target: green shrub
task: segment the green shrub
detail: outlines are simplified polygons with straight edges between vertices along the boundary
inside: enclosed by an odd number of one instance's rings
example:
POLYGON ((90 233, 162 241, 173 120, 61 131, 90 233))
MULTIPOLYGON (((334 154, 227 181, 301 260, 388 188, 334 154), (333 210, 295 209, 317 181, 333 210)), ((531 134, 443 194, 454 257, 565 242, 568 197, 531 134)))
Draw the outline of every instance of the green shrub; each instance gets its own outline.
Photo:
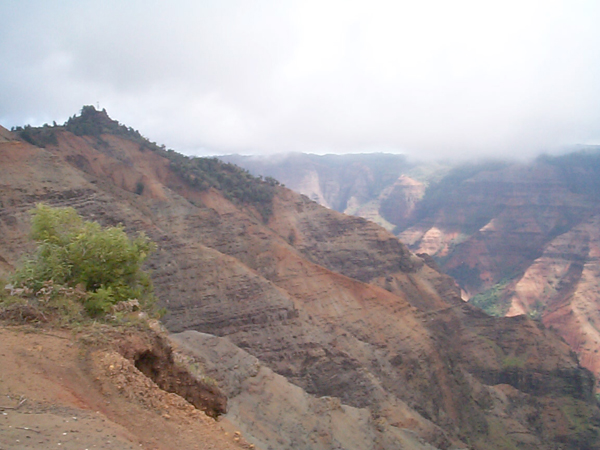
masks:
POLYGON ((205 190, 213 187, 221 191, 227 199, 239 205, 248 204, 254 206, 266 223, 272 213, 272 202, 275 192, 275 187, 280 184, 275 179, 268 177, 264 180, 253 176, 246 170, 230 163, 225 163, 215 158, 188 157, 171 151, 157 151, 162 156, 170 160, 170 167, 176 172, 190 185, 200 190, 205 190))
POLYGON ((510 307, 509 299, 505 291, 508 286, 511 282, 513 278, 511 277, 507 277, 487 290, 472 297, 468 302, 482 309, 487 313, 493 316, 502 317, 504 316, 510 307))
MULTIPOLYGON (((39 244, 36 251, 13 276, 14 285, 29 289, 38 295, 47 291, 48 285, 74 289, 78 287, 87 293, 81 300, 88 314, 95 316, 108 313, 115 304, 133 299, 137 299, 143 308, 148 309, 154 302, 153 290, 149 275, 141 269, 143 263, 156 246, 141 232, 134 240, 128 237, 121 226, 103 228, 96 222, 84 221, 73 208, 53 208, 39 203, 32 213, 31 237, 39 244)), ((53 288, 50 294, 60 290, 53 288)))

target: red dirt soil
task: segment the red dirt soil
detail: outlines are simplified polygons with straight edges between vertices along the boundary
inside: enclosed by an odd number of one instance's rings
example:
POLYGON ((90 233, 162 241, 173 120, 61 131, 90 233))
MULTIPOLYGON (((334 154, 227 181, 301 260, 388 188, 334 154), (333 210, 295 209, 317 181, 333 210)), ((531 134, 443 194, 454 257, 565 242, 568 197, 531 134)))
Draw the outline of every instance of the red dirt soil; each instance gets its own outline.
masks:
POLYGON ((42 449, 55 448, 67 450, 102 449, 146 449, 150 450, 189 449, 239 450, 253 448, 237 433, 226 433, 220 425, 177 395, 160 390, 156 384, 136 369, 134 364, 106 345, 96 347, 89 344, 90 340, 102 339, 101 333, 82 335, 67 331, 26 327, 0 327, 0 446, 1 450, 16 449, 42 449))

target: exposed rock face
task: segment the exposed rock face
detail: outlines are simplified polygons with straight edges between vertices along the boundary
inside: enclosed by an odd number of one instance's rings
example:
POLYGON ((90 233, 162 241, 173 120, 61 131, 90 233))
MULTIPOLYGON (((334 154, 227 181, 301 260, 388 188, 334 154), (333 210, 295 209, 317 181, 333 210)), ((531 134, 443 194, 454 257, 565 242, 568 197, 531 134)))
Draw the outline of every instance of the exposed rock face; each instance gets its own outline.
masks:
POLYGON ((324 450, 333 448, 356 449, 385 449, 430 450, 435 449, 412 432, 390 426, 386 421, 374 418, 368 408, 355 408, 341 403, 339 398, 313 396, 261 364, 258 360, 226 339, 193 331, 188 331, 171 336, 178 345, 178 351, 191 355, 202 364, 204 372, 226 391, 229 399, 229 410, 226 418, 246 436, 252 436, 254 444, 262 448, 292 448, 298 450, 324 450))
MULTIPOLYGON (((240 410, 232 416, 248 429, 265 427, 255 440, 280 448, 294 448, 314 441, 295 441, 296 431, 285 432, 276 443, 269 440, 279 402, 266 402, 264 416, 246 409, 254 394, 265 400, 273 386, 307 404, 294 413, 300 422, 297 429, 309 432, 320 448, 377 448, 451 448, 500 449, 509 446, 520 448, 598 448, 598 408, 592 396, 593 377, 581 368, 565 343, 527 318, 492 319, 461 300, 455 282, 412 253, 390 233, 372 223, 328 210, 307 198, 278 187, 268 223, 249 205, 235 206, 216 190, 198 191, 180 177, 162 156, 116 136, 80 137, 59 130, 56 144, 43 149, 23 143, 0 143, 2 222, 0 254, 8 268, 14 266, 27 245, 27 212, 37 201, 76 207, 81 214, 106 224, 123 223, 128 231, 145 230, 160 246, 150 261, 157 293, 169 312, 163 321, 172 332, 194 330, 227 338, 238 347, 236 359, 261 363, 264 372, 246 376, 247 363, 237 386, 240 410), (343 440, 337 424, 356 430, 350 441, 343 440), (136 195, 136 184, 142 179, 146 188, 136 195), (316 424, 313 415, 324 418, 316 424), (265 420, 250 426, 248 421, 265 420)), ((214 360, 203 352, 206 361, 214 360)))
POLYGON ((600 297, 598 256, 600 249, 600 216, 596 215, 554 239, 545 248, 544 253, 529 266, 522 277, 515 283, 513 292, 509 299, 511 305, 506 315, 527 314, 535 314, 541 316, 546 325, 556 328, 577 353, 583 366, 589 368, 596 376, 600 376, 600 318, 599 301, 600 297))
MULTIPOLYGON (((468 297, 485 292, 486 300, 496 313, 510 315, 527 314, 540 319, 548 326, 555 327, 578 354, 583 365, 598 375, 600 371, 600 327, 598 285, 597 254, 599 201, 594 179, 596 155, 592 153, 553 159, 541 159, 529 165, 510 165, 480 172, 450 187, 444 197, 447 201, 430 209, 421 208, 421 217, 416 224, 400 233, 400 237, 418 251, 437 256, 443 270, 457 278, 468 297)), ((480 301, 485 297, 479 296, 473 300, 480 301)))
POLYGON ((425 184, 414 179, 406 175, 402 174, 398 179, 391 187, 382 200, 379 211, 382 216, 399 229, 404 229, 409 223, 412 218, 419 201, 423 198, 426 188, 425 184))
POLYGON ((540 253, 544 245, 553 237, 577 223, 583 216, 588 206, 585 200, 569 191, 567 184, 560 178, 553 167, 543 164, 534 167, 515 165, 482 171, 448 188, 448 192, 440 193, 441 201, 422 204, 418 223, 399 234, 411 240, 411 245, 421 251, 444 257, 443 267, 445 271, 457 277, 468 293, 475 294, 507 277, 513 276, 528 266, 540 253))
MULTIPOLYGON (((597 261, 598 219, 600 212, 599 156, 593 149, 586 153, 576 153, 560 157, 544 157, 528 164, 502 162, 461 165, 449 170, 442 167, 434 168, 441 176, 423 176, 428 167, 398 167, 397 180, 383 188, 376 198, 353 197, 352 208, 346 208, 347 212, 370 219, 395 231, 412 251, 432 255, 443 271, 453 276, 462 288, 464 298, 476 297, 472 300, 496 315, 527 314, 556 329, 578 354, 582 364, 600 376, 600 328, 597 261)), ((315 175, 321 185, 327 185, 333 179, 324 170, 315 175)), ((286 172, 277 169, 279 163, 275 161, 270 168, 287 184, 286 172)), ((327 195, 317 201, 331 207, 327 195)), ((297 190, 306 188, 292 184, 297 190)))

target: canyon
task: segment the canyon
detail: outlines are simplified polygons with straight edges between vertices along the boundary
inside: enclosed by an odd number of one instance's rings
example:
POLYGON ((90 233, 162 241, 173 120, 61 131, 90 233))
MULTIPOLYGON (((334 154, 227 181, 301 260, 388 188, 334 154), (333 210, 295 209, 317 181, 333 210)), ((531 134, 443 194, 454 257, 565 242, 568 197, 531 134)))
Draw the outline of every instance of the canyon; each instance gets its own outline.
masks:
MULTIPOLYGON (((0 128, 0 273, 6 277, 32 247, 27 235, 30 211, 39 201, 54 206, 73 206, 84 218, 106 225, 123 224, 128 234, 143 231, 159 246, 148 262, 157 296, 167 312, 162 320, 176 349, 219 385, 228 398, 228 412, 220 419, 241 431, 251 444, 263 449, 415 449, 599 448, 600 412, 594 393, 595 380, 591 372, 583 368, 567 343, 553 330, 525 315, 493 318, 461 298, 461 290, 450 276, 440 273, 434 257, 465 229, 442 224, 470 222, 472 199, 439 205, 436 221, 426 228, 427 215, 417 218, 422 187, 413 177, 396 177, 388 189, 382 185, 373 190, 401 196, 411 214, 386 215, 388 224, 405 221, 407 227, 402 236, 414 252, 386 228, 362 217, 345 215, 270 180, 259 180, 230 164, 212 161, 206 179, 193 163, 113 122, 105 112, 87 109, 85 118, 97 128, 73 132, 62 126, 30 131, 27 142, 19 134, 0 128)), ((555 246, 535 256, 530 275, 553 273, 557 293, 568 289, 562 279, 594 277, 594 267, 582 264, 579 276, 569 262, 555 263, 552 255, 564 247, 594 255, 593 216, 573 227, 569 238, 560 233, 587 204, 568 190, 543 202, 560 206, 538 210, 528 225, 555 246), (551 228, 543 228, 536 218, 554 217, 551 228)), ((489 247, 501 237, 483 233, 511 220, 511 208, 503 208, 507 215, 483 224, 460 245, 489 247)), ((535 283, 524 284, 510 303, 515 313, 532 307, 531 286, 540 289, 535 283)), ((487 256, 476 275, 484 284, 497 285, 495 256, 487 256)), ((556 321, 574 321, 592 313, 583 296, 576 316, 567 315, 556 297, 556 321)), ((443 266, 448 273, 461 266, 449 256, 443 266)), ((513 256, 512 267, 521 267, 518 252, 504 251, 513 256)), ((540 198, 549 190, 538 175, 540 198)), ((484 187, 491 177, 480 174, 478 179, 484 187)), ((462 289, 469 294, 470 285, 460 278, 462 289)), ((536 241, 531 237, 522 241, 533 246, 536 241)))
POLYGON ((302 156, 294 155, 272 159, 230 155, 227 159, 248 168, 255 174, 277 173, 283 183, 328 206, 376 221, 394 233, 415 253, 431 255, 442 272, 452 276, 461 288, 463 298, 498 316, 527 315, 558 331, 579 356, 581 363, 600 377, 600 296, 598 290, 598 215, 600 211, 600 153, 597 147, 578 147, 557 157, 545 155, 528 162, 504 161, 480 161, 457 163, 418 163, 400 155, 302 156), (342 203, 315 195, 316 186, 329 186, 321 192, 348 192, 342 203), (328 166, 344 167, 349 176, 328 175, 328 166), (385 159, 397 177, 385 172, 381 177, 378 169, 385 159), (282 170, 294 168, 303 176, 290 179, 282 170), (299 183, 297 179, 312 180, 312 184, 299 183), (360 180, 353 174, 364 173, 360 180), (379 184, 364 181, 381 180, 379 184), (388 161, 396 157, 394 165, 388 161))

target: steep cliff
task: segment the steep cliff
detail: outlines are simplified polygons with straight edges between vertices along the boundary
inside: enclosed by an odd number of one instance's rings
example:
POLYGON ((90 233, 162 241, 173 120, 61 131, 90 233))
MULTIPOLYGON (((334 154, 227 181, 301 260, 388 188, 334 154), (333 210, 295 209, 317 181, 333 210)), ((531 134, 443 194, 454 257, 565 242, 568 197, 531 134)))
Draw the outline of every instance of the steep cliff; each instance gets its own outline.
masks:
POLYGON ((24 450, 58 448, 68 450, 100 448, 126 450, 146 449, 163 450, 201 448, 216 450, 262 450, 245 441, 239 432, 227 433, 222 426, 194 406, 206 393, 190 375, 172 362, 169 343, 162 335, 130 326, 124 329, 98 324, 80 327, 76 330, 65 330, 47 325, 7 325, 0 318, 0 337, 3 343, 0 358, 0 416, 0 447, 5 450, 24 450), (150 360, 159 378, 170 372, 168 379, 174 385, 168 386, 155 377, 157 384, 143 374, 150 360))
POLYGON ((600 156, 594 149, 558 157, 544 157, 528 164, 500 164, 457 169, 454 178, 444 180, 419 203, 411 225, 398 235, 416 251, 435 255, 443 270, 456 278, 472 301, 498 315, 526 314, 542 320, 546 325, 557 329, 579 355, 582 363, 596 374, 600 374, 599 337, 596 313, 599 307, 596 287, 598 282, 596 266, 597 216, 600 211, 599 188, 597 180, 600 156))
MULTIPOLYGON (((11 134, 0 146, 0 197, 2 201, 0 251, 5 271, 16 265, 27 244, 28 210, 38 201, 75 207, 84 216, 105 223, 123 223, 128 231, 144 230, 160 247, 150 262, 157 294, 168 311, 163 323, 173 332, 196 331, 224 337, 235 346, 214 359, 205 353, 206 340, 185 343, 219 374, 219 358, 235 351, 268 370, 248 376, 239 366, 245 396, 253 394, 260 414, 232 410, 231 421, 248 430, 247 439, 276 448, 313 448, 302 434, 309 430, 322 448, 467 448, 598 448, 599 411, 593 395, 594 378, 580 367, 566 344, 551 331, 524 317, 494 319, 462 301, 455 283, 408 250, 395 236, 371 222, 332 211, 283 187, 272 185, 272 197, 257 202, 244 195, 242 184, 214 183, 220 173, 246 180, 249 191, 264 185, 233 168, 214 163, 205 180, 203 173, 160 147, 139 141, 138 137, 105 132, 78 136, 60 127, 54 130, 57 143, 47 142, 44 148, 26 143, 11 134), (299 426, 281 433, 280 440, 273 442, 273 420, 286 406, 269 400, 289 389, 307 407, 288 412, 299 426), (352 442, 341 442, 337 426, 361 430, 352 442), (324 419, 315 425, 314 415, 324 419)), ((238 409, 250 400, 239 401, 238 409)))
MULTIPOLYGON (((596 149, 592 147, 558 157, 541 157, 529 163, 519 163, 504 161, 457 164, 453 166, 428 164, 396 167, 398 177, 394 183, 388 183, 375 199, 355 200, 354 207, 345 211, 376 221, 392 229, 416 254, 431 254, 441 269, 455 278, 463 291, 463 296, 496 316, 527 314, 558 330, 579 356, 582 364, 598 376, 600 372, 600 335, 597 312, 600 308, 597 292, 598 276, 596 265, 597 219, 600 209, 600 157, 596 149)), ((322 186, 335 180, 323 169, 316 178, 322 186)), ((268 168, 274 172, 279 163, 273 160, 268 168)), ((281 170, 281 180, 287 184, 287 173, 281 170)), ((351 184, 356 177, 345 181, 351 184)), ((299 190, 306 186, 293 186, 299 190)))

